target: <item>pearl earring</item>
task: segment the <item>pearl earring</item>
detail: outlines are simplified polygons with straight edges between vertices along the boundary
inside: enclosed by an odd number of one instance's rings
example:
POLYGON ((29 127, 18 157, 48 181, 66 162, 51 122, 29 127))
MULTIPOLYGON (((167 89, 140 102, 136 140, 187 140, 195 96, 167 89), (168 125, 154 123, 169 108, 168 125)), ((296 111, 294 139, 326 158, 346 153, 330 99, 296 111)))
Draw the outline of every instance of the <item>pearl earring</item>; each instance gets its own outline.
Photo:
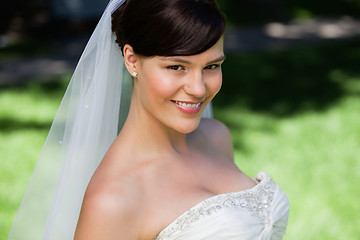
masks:
POLYGON ((132 74, 135 78, 138 74, 138 73, 134 71, 132 74))

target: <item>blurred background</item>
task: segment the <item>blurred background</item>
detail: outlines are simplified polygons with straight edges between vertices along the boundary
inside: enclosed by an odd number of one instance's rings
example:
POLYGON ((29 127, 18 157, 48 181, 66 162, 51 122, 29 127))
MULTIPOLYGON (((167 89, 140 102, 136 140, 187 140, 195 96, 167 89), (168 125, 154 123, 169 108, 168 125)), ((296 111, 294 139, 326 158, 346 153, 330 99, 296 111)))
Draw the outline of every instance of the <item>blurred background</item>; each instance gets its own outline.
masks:
MULTIPOLYGON (((225 47, 227 59, 223 66, 224 81, 222 90, 214 101, 214 116, 229 125, 234 142, 236 163, 246 173, 251 176, 262 170, 270 174, 288 195, 291 207, 288 229, 285 239, 360 239, 360 223, 360 160, 360 0, 330 0, 326 1, 298 0, 218 0, 218 4, 227 16, 228 22, 225 47)), ((6 239, 42 147, 73 70, 88 39, 106 5, 108 0, 13 0, 2 2, 0 12, 0 239, 6 239)))

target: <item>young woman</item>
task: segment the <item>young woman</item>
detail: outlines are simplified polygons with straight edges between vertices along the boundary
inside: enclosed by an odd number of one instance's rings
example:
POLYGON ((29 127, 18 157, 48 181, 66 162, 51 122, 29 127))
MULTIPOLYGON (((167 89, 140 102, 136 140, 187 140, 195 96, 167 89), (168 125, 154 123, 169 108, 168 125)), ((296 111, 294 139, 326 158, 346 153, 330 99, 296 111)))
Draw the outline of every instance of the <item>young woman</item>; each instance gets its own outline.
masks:
MULTIPOLYGON (((64 98, 62 105, 67 106, 60 112, 71 112, 66 124, 62 123, 64 134, 59 138, 61 163, 56 162, 58 170, 51 197, 47 196, 45 220, 36 225, 38 239, 68 239, 85 240, 100 239, 104 240, 121 239, 133 240, 142 239, 280 239, 285 232, 288 213, 288 202, 285 195, 266 173, 261 172, 253 180, 241 172, 234 163, 230 133, 225 125, 214 119, 201 117, 207 106, 220 89, 222 82, 221 65, 225 58, 223 49, 225 21, 213 0, 133 0, 121 1, 115 0, 110 3, 80 61, 72 81, 80 82, 78 88, 75 84, 67 91, 76 96, 71 102, 64 98), (117 126, 120 93, 122 61, 121 54, 127 70, 132 76, 133 87, 128 115, 125 122, 117 136, 105 134, 117 126), (100 151, 98 145, 105 145, 100 151)), ((13 228, 14 240, 22 230, 15 224, 13 228)), ((25 209, 30 209, 24 199, 25 209)), ((23 216, 20 211, 18 218, 23 216)))

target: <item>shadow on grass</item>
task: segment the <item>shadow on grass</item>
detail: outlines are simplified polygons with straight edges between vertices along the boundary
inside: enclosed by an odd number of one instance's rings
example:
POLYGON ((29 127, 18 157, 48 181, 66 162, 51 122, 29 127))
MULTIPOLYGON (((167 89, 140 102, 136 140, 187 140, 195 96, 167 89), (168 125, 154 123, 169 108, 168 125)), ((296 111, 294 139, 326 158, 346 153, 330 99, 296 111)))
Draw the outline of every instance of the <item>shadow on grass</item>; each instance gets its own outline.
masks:
POLYGON ((39 57, 49 55, 49 54, 54 52, 56 48, 56 46, 52 45, 45 41, 37 38, 30 38, 24 37, 22 40, 17 43, 11 45, 5 48, 1 49, 0 57, 0 61, 4 61, 9 58, 18 57, 39 57))
POLYGON ((215 107, 222 108, 239 106, 248 108, 252 111, 256 111, 263 112, 278 117, 284 117, 299 113, 305 110, 311 110, 320 111, 327 108, 339 99, 350 93, 346 89, 346 85, 348 80, 351 76, 359 78, 360 74, 360 69, 358 65, 360 61, 360 39, 354 40, 342 41, 331 41, 325 44, 299 47, 288 50, 264 52, 265 53, 245 53, 241 55, 234 55, 228 54, 227 59, 223 67, 224 78, 223 87, 215 101, 215 107))
POLYGON ((9 118, 0 118, 0 131, 3 133, 21 130, 46 130, 50 129, 51 125, 51 123, 40 123, 36 121, 22 121, 17 119, 9 118))
MULTIPOLYGON (((60 102, 61 99, 65 91, 68 82, 63 80, 69 78, 65 76, 59 76, 43 81, 37 81, 37 82, 30 80, 26 82, 22 82, 17 84, 4 86, 0 86, 0 94, 8 92, 12 96, 11 100, 14 106, 9 106, 12 107, 17 108, 17 104, 25 105, 27 107, 35 110, 37 106, 33 104, 27 103, 26 100, 19 100, 19 102, 16 102, 18 98, 22 99, 22 95, 26 95, 30 97, 39 101, 46 101, 54 103, 60 102)), ((0 116, 0 132, 5 133, 9 133, 14 131, 23 130, 49 130, 51 126, 51 122, 47 122, 39 121, 35 119, 28 119, 24 120, 17 116, 0 116)))
POLYGON ((61 75, 45 79, 28 79, 12 84, 4 85, 0 85, 0 93, 6 91, 10 90, 20 92, 28 92, 36 96, 42 96, 52 98, 58 98, 62 96, 65 92, 66 87, 70 79, 70 75, 61 75))

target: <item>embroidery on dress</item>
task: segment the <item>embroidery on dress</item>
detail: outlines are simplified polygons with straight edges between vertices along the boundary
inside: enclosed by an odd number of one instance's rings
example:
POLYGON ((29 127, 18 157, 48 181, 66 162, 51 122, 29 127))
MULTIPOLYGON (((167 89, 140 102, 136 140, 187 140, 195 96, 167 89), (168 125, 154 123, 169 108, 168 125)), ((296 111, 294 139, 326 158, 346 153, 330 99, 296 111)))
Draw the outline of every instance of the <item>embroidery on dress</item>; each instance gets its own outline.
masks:
POLYGON ((238 208, 246 210, 252 213, 253 216, 258 217, 263 220, 264 224, 267 225, 270 221, 270 206, 273 200, 277 185, 264 173, 259 173, 255 179, 260 178, 260 182, 254 188, 238 192, 221 194, 208 198, 186 212, 162 231, 160 233, 154 240, 164 240, 172 237, 174 233, 188 229, 196 222, 203 218, 219 211, 225 208, 238 208))

